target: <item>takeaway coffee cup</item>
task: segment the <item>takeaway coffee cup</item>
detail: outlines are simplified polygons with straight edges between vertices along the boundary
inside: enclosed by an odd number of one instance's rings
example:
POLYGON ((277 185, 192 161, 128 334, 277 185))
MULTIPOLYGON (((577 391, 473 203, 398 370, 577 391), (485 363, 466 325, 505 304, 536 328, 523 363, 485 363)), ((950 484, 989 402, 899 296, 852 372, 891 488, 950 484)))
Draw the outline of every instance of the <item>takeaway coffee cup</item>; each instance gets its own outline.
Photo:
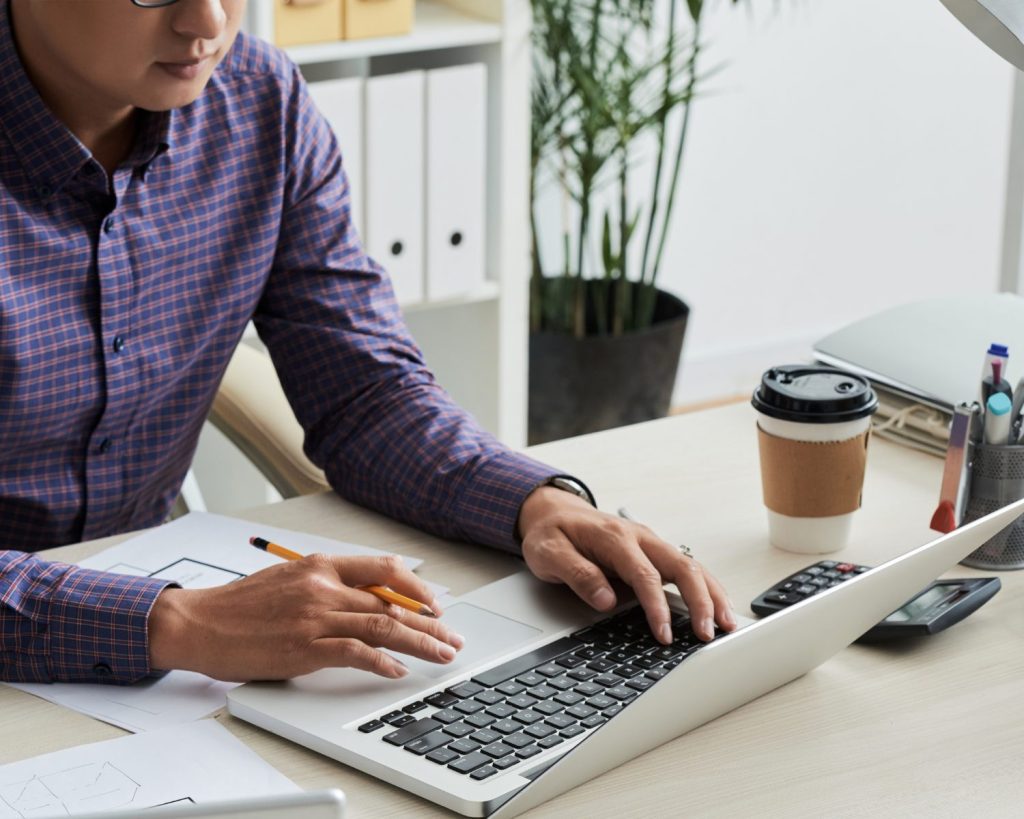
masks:
POLYGON ((827 553, 842 548, 847 541, 854 512, 860 507, 871 417, 878 407, 878 399, 865 379, 827 367, 794 365, 773 368, 765 372, 751 402, 758 413, 758 432, 763 494, 768 516, 771 543, 785 550, 809 554, 827 553))

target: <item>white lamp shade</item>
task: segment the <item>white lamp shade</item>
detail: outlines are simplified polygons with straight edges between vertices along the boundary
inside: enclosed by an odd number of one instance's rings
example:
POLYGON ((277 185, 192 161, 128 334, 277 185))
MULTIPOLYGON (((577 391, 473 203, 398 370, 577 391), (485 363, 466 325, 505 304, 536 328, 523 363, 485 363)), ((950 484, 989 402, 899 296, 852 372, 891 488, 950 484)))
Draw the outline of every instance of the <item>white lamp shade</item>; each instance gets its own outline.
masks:
POLYGON ((970 30, 994 51, 1019 69, 1024 71, 1024 0, 940 0, 944 5, 970 30))

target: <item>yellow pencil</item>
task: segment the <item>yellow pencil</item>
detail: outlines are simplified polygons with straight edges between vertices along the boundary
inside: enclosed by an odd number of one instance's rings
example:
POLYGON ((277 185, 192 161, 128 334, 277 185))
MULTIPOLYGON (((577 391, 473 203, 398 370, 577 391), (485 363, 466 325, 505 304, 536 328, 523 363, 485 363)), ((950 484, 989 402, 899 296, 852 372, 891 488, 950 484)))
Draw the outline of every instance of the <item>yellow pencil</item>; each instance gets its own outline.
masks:
MULTIPOLYGON (((405 609, 425 616, 436 617, 435 612, 425 604, 405 596, 389 588, 377 585, 358 587, 372 594, 382 601, 392 603, 405 609)), ((253 536, 250 540, 250 544, 262 550, 288 560, 295 560, 302 559, 303 555, 262 538, 253 536)))

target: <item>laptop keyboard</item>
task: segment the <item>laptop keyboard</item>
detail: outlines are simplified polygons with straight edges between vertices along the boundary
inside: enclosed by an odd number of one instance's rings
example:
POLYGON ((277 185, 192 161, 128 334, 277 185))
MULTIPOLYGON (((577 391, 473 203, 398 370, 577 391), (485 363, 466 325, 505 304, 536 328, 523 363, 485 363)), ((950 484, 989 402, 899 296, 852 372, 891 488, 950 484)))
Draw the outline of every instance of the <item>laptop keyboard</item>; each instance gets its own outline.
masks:
POLYGON ((518 765, 548 749, 592 731, 625 708, 703 644, 693 633, 688 616, 677 615, 672 622, 674 642, 663 646, 651 634, 643 611, 639 605, 557 640, 359 726, 358 731, 368 734, 386 730, 380 740, 479 781, 518 765))

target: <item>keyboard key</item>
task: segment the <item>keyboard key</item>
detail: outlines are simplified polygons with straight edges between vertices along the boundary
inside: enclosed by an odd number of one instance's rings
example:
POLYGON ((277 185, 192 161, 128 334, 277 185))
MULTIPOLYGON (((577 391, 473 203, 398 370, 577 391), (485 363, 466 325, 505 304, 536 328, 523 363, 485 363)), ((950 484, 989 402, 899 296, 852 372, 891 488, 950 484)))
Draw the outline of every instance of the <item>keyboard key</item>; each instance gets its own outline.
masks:
POLYGON ((536 699, 526 694, 521 694, 515 697, 512 697, 507 700, 507 704, 517 709, 523 709, 532 707, 537 701, 536 699))
POLYGON ((577 720, 583 720, 588 718, 596 713, 595 709, 587 705, 577 705, 566 710, 565 714, 577 720))
POLYGON ((563 737, 558 735, 553 735, 537 741, 537 745, 543 749, 547 749, 559 744, 564 741, 563 737))
POLYGON ((514 748, 501 742, 496 742, 483 748, 482 752, 492 758, 498 759, 513 753, 514 748))
POLYGON ((478 750, 479 746, 478 744, 466 739, 460 739, 450 743, 447 747, 451 750, 461 754, 465 754, 472 753, 478 750))
POLYGON ((466 724, 479 728, 486 728, 496 721, 496 717, 483 713, 472 714, 463 719, 466 724))
POLYGON ((485 706, 481 703, 477 702, 474 700, 464 700, 455 704, 454 709, 464 714, 473 714, 483 710, 485 706))
POLYGON ((583 682, 588 681, 597 676, 597 672, 586 668, 578 668, 569 672, 567 676, 575 680, 583 682))
POLYGON ((427 708, 427 704, 422 701, 416 701, 405 706, 401 709, 408 714, 413 714, 418 712, 427 708))
POLYGON ((565 668, 572 669, 584 664, 587 659, 572 655, 566 655, 556 660, 556 664, 565 668))
POLYGON ((617 714, 621 712, 623 706, 620 703, 610 708, 604 710, 603 713, 606 718, 610 719, 617 715, 617 714))
POLYGON ((571 706, 583 701, 586 698, 582 695, 571 691, 566 691, 557 695, 553 700, 566 706, 571 706))
POLYGON ((633 652, 621 649, 617 649, 619 650, 613 651, 606 655, 607 660, 613 663, 621 664, 626 663, 632 659, 635 656, 633 652))
POLYGON ((536 686, 546 682, 546 678, 532 671, 531 671, 516 678, 516 682, 520 683, 525 686, 530 687, 536 686))
POLYGON ((358 731, 364 733, 371 733, 374 731, 378 730, 386 725, 382 720, 377 720, 375 719, 363 724, 358 727, 358 731))
POLYGON ((496 687, 496 690, 507 696, 515 696, 526 690, 526 687, 514 681, 508 681, 496 687))
POLYGON ((458 758, 459 754, 446 748, 442 748, 426 755, 426 759, 438 764, 446 764, 454 759, 458 758))
POLYGON ((657 681, 663 678, 668 674, 668 670, 664 668, 656 668, 646 672, 645 676, 650 679, 657 681))
POLYGON ((586 730, 581 724, 574 724, 559 732, 561 737, 569 739, 585 732, 586 730))
POLYGON ((392 724, 396 720, 404 720, 407 722, 411 720, 405 719, 409 716, 402 711, 396 710, 386 714, 380 718, 384 723, 392 724))
POLYGON ((457 738, 463 737, 474 732, 475 728, 462 722, 446 725, 443 729, 444 733, 457 738))
POLYGON ((545 720, 545 724, 549 725, 557 729, 562 729, 574 724, 577 721, 566 713, 560 714, 554 715, 545 720))
POLYGON ((530 725, 542 720, 544 715, 532 710, 525 710, 514 715, 512 719, 525 725, 530 725))
POLYGON ((527 693, 535 698, 539 700, 547 699, 557 693, 560 689, 544 684, 530 689, 527 693))
POLYGON ((644 656, 633 659, 632 666, 645 671, 657 666, 659 661, 655 658, 648 656, 644 656))
POLYGON ((615 670, 618 675, 626 679, 630 679, 643 674, 644 670, 638 667, 630 665, 624 665, 619 667, 615 670))
POLYGON ((449 764, 448 768, 463 774, 467 774, 487 764, 492 760, 488 757, 478 750, 449 764))
POLYGON ((424 701, 431 706, 442 709, 448 707, 458 701, 458 698, 446 692, 436 692, 424 698, 424 701))
POLYGON ((639 677, 630 680, 626 683, 626 687, 642 692, 654 685, 655 681, 644 677, 639 677))
POLYGON ((593 683, 587 682, 576 686, 573 690, 577 693, 588 697, 600 694, 604 689, 600 686, 593 683))
POLYGON ((598 650, 592 647, 588 647, 579 650, 574 653, 574 656, 588 661, 596 658, 600 653, 598 650))
POLYGON ((580 722, 582 726, 589 729, 600 725, 607 721, 607 718, 601 714, 596 714, 580 722))
POLYGON ((383 740, 391 745, 401 746, 412 740, 437 729, 441 728, 442 724, 430 718, 423 718, 425 719, 416 720, 384 736, 383 740))
POLYGON ((536 724, 527 727, 524 731, 524 733, 538 739, 547 737, 555 733, 555 729, 550 726, 542 724, 536 724))
POLYGON ((617 685, 622 681, 618 676, 611 674, 605 674, 594 678, 593 682, 604 687, 609 687, 617 685))
POLYGON ((548 681, 549 686, 561 691, 566 691, 574 688, 578 681, 567 676, 562 676, 548 681))
POLYGON ((473 698, 475 700, 489 706, 504 701, 505 695, 495 691, 489 690, 485 690, 473 698))
POLYGON ((591 662, 587 666, 587 668, 598 672, 606 672, 616 667, 617 663, 605 658, 600 658, 591 662))
POLYGON ((540 753, 542 749, 533 744, 516 750, 516 756, 522 759, 526 759, 540 753))
MULTIPOLYGON (((546 663, 566 653, 579 649, 582 645, 580 641, 572 637, 566 637, 547 644, 473 677, 473 681, 483 686, 493 687, 528 671, 536 666, 546 663)), ((527 686, 539 684, 542 680, 528 683, 518 680, 527 686)))
POLYGON ((501 739, 501 735, 493 731, 485 729, 481 729, 470 735, 469 739, 476 741, 482 745, 486 745, 497 741, 501 739))
POLYGON ((536 673, 548 678, 551 678, 559 676, 563 673, 563 669, 560 666, 553 663, 548 663, 535 669, 536 673))
POLYGON ((470 774, 471 778, 475 780, 482 780, 497 773, 497 769, 492 766, 485 766, 487 767, 480 768, 474 771, 470 774))
POLYGON ((442 747, 451 741, 451 737, 440 731, 436 731, 413 740, 404 745, 404 750, 421 756, 442 747))
POLYGON ((562 710, 563 706, 557 702, 549 701, 536 703, 533 708, 536 711, 549 716, 558 713, 562 710))
POLYGON ((519 731, 522 727, 522 725, 509 719, 504 719, 496 722, 490 726, 490 730, 505 734, 510 734, 519 731))
POLYGON ((504 770, 519 763, 520 759, 515 755, 514 754, 503 757, 492 762, 492 766, 500 770, 504 770))
POLYGON ((444 724, 450 724, 458 721, 463 717, 455 711, 446 708, 433 713, 432 718, 444 724))
POLYGON ((448 688, 447 692, 461 699, 468 699, 482 692, 486 687, 473 681, 466 681, 448 688))
POLYGON ((514 748, 519 749, 533 744, 533 739, 523 733, 519 733, 503 738, 502 742, 514 748))
POLYGON ((517 708, 504 703, 492 705, 492 706, 486 709, 486 713, 498 719, 504 719, 509 717, 516 712, 517 708))

